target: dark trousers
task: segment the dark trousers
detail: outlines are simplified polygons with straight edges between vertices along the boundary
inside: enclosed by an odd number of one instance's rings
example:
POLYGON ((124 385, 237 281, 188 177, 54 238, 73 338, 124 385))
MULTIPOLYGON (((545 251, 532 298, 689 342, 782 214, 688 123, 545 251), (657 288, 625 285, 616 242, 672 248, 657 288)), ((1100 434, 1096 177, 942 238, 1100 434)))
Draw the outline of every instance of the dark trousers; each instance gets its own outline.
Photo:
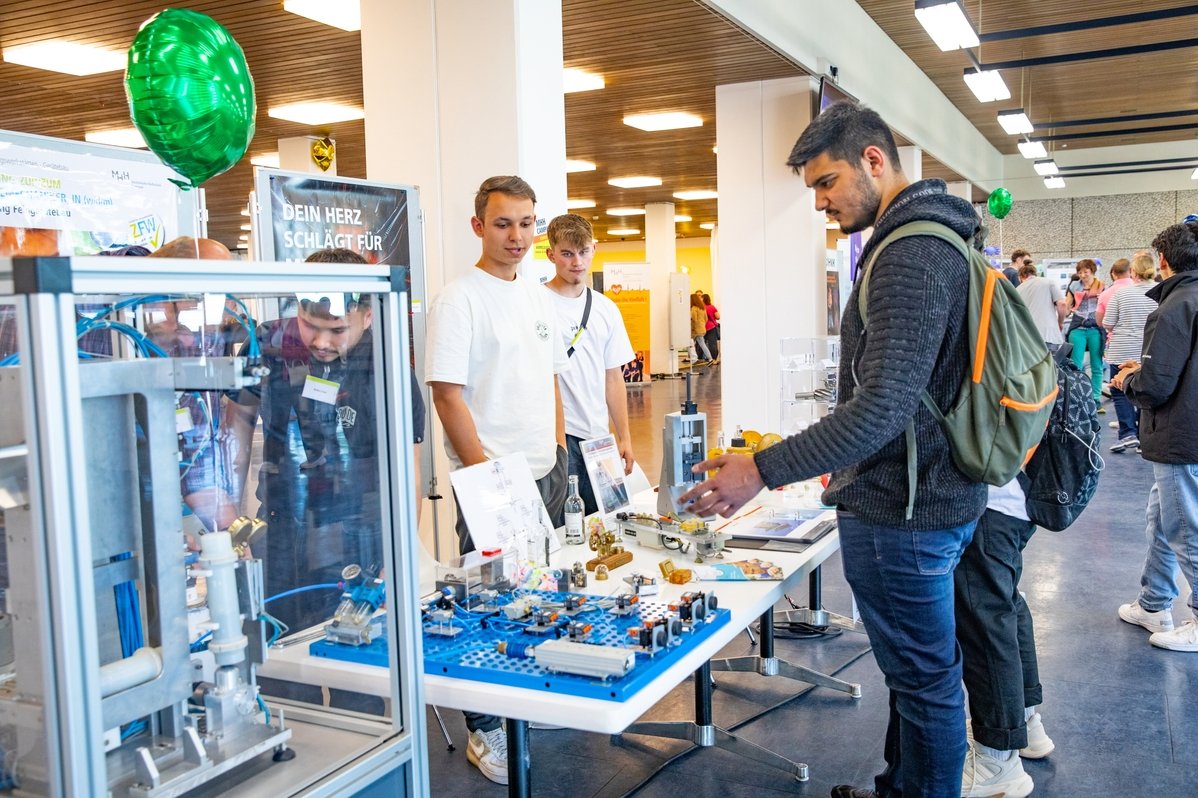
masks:
MULTIPOLYGON (((1109 389, 1118 421, 1118 440, 1124 440, 1138 437, 1140 411, 1126 396, 1123 392, 1112 384, 1109 389)), ((1112 380, 1119 370, 1118 364, 1109 364, 1110 376, 1112 380)))
MULTIPOLYGON (((580 446, 582 439, 574 436, 567 435, 568 476, 578 476, 579 486, 579 494, 583 501, 585 516, 597 512, 598 506, 586 469, 580 446)), ((560 526, 564 524, 564 509, 561 519, 555 519, 555 523, 560 526)))
MULTIPOLYGON (((537 487, 550 518, 555 519, 562 515, 567 486, 567 450, 557 447, 555 465, 548 474, 536 481, 537 487)), ((502 717, 482 713, 463 711, 467 729, 471 732, 478 730, 486 732, 499 728, 502 724, 502 717)), ((459 547, 461 555, 473 551, 475 547, 459 505, 456 505, 457 519, 455 527, 459 537, 459 547)))
POLYGON ((974 737, 978 743, 999 750, 1018 750, 1028 745, 1024 707, 1038 706, 1042 699, 1031 614, 1018 588, 1022 570, 1022 552, 1035 529, 1034 524, 987 509, 976 527, 973 539, 963 554, 954 574, 956 609, 956 634, 963 656, 963 679, 966 687, 974 737))

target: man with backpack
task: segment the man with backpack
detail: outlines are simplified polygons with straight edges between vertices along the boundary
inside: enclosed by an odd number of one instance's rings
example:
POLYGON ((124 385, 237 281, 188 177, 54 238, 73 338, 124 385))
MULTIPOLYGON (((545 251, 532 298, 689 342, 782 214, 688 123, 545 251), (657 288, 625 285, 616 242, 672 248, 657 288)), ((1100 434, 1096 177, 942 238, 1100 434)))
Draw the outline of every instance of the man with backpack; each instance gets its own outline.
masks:
POLYGON ((1179 594, 1176 573, 1179 568, 1191 585, 1191 609, 1198 616, 1198 495, 1198 346, 1194 333, 1198 310, 1198 220, 1166 227, 1153 242, 1163 280, 1145 294, 1159 304, 1146 320, 1141 361, 1125 361, 1111 383, 1142 411, 1139 441, 1144 459, 1152 462, 1155 482, 1149 494, 1146 531, 1149 547, 1141 578, 1141 592, 1136 600, 1119 608, 1119 618, 1153 632, 1148 641, 1154 646, 1184 652, 1198 652, 1198 625, 1193 618, 1174 629, 1172 602, 1179 594))
MULTIPOLYGON (((961 658, 955 639, 953 571, 985 507, 987 491, 980 475, 966 475, 956 463, 959 442, 950 447, 948 417, 972 370, 985 369, 987 360, 973 361, 977 331, 975 279, 1003 311, 1018 306, 1034 359, 1048 354, 1015 290, 978 255, 979 266, 964 242, 978 234, 979 220, 969 202, 949 195, 942 180, 908 181, 902 172, 892 134, 877 113, 853 103, 830 106, 802 133, 787 162, 815 192, 815 209, 826 212, 848 233, 875 228, 861 256, 866 267, 847 304, 841 330, 840 401, 833 413, 804 431, 754 456, 724 455, 697 465, 695 472, 719 469, 717 474, 682 497, 696 514, 730 516, 761 490, 833 472, 823 502, 837 506, 843 568, 858 603, 878 663, 890 689, 890 723, 884 752, 887 765, 871 789, 836 786, 833 798, 869 798, 908 795, 955 798, 960 794, 966 747, 961 658)), ((1039 441, 1047 411, 1039 400, 1013 404, 1038 406, 1030 442, 1039 441)), ((1001 485, 1015 476, 1023 451, 1003 469, 1001 485)), ((1047 371, 1055 396, 1055 375, 1047 371)))

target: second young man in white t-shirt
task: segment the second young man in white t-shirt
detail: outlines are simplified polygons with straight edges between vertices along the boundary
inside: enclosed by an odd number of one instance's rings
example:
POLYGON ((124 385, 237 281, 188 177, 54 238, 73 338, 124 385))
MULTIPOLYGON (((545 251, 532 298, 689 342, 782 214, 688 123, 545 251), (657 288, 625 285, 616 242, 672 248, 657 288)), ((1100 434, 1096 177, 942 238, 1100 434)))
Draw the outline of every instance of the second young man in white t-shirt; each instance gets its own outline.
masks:
POLYGON ((555 265, 556 275, 545 284, 553 300, 559 333, 569 355, 570 367, 559 379, 564 416, 570 475, 577 475, 586 514, 596 513, 597 505, 583 461, 579 442, 608 434, 610 418, 626 474, 630 473, 634 461, 630 437, 623 366, 635 357, 620 313, 612 300, 586 286, 595 249, 592 225, 577 213, 555 217, 548 226, 548 258, 555 265))

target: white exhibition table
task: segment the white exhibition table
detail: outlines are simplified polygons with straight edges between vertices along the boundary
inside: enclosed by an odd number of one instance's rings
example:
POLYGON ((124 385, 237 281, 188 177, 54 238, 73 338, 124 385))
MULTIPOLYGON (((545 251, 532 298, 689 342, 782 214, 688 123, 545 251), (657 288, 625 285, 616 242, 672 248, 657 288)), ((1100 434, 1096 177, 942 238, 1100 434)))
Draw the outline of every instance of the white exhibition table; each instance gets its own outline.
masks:
MULTIPOLYGON (((423 676, 425 702, 439 707, 473 711, 601 733, 620 733, 767 611, 839 548, 838 532, 832 530, 801 552, 732 548, 725 551, 725 560, 761 559, 782 567, 784 578, 773 581, 701 581, 678 586, 662 581, 658 595, 643 597, 647 601, 668 603, 687 591, 701 590, 717 594, 720 608, 730 611, 729 621, 625 701, 596 699, 431 674, 423 676)), ((306 642, 283 649, 270 649, 268 662, 258 670, 265 677, 385 697, 391 695, 387 669, 310 656, 306 642)), ((680 569, 693 565, 693 558, 675 551, 643 548, 626 540, 625 546, 633 555, 633 561, 612 571, 609 580, 599 581, 590 572, 587 587, 579 592, 594 595, 610 595, 631 590, 623 578, 636 572, 659 576, 658 563, 669 556, 680 569)), ((590 559, 594 554, 585 546, 563 546, 550 560, 554 567, 569 567, 574 561, 590 559)), ((763 506, 782 507, 780 496, 762 494, 742 514, 763 506)), ((656 494, 634 496, 633 506, 650 507, 656 494)), ((803 524, 804 530, 835 516, 831 510, 803 524)))

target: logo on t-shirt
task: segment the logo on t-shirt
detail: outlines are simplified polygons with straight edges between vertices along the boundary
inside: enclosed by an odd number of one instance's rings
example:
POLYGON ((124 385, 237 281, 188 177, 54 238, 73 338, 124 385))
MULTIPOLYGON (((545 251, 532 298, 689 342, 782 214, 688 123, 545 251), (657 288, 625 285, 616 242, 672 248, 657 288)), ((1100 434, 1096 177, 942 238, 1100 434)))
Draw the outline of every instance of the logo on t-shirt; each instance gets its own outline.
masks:
POLYGON ((538 336, 543 341, 548 339, 549 335, 549 327, 546 322, 538 320, 535 325, 535 329, 538 336))
POLYGON ((341 406, 337 408, 337 415, 340 423, 343 428, 348 429, 354 427, 356 420, 357 412, 354 408, 347 406, 341 406))

